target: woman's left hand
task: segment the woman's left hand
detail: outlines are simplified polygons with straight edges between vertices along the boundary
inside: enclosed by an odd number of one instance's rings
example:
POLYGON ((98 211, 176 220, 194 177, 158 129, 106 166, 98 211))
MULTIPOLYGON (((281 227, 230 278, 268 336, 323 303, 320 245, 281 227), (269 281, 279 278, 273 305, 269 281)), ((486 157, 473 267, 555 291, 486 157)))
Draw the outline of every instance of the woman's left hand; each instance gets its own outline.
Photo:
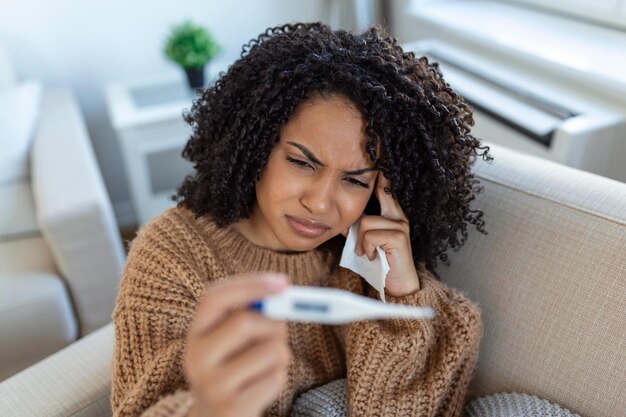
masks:
POLYGON ((374 260, 377 255, 376 247, 380 246, 386 254, 390 269, 386 277, 385 286, 385 292, 393 296, 402 296, 414 293, 420 289, 420 283, 413 259, 411 247, 409 222, 398 202, 389 194, 385 193, 384 189, 388 187, 390 183, 380 171, 375 186, 375 192, 381 207, 381 216, 364 215, 360 218, 356 246, 357 255, 361 256, 365 253, 370 260, 374 260))

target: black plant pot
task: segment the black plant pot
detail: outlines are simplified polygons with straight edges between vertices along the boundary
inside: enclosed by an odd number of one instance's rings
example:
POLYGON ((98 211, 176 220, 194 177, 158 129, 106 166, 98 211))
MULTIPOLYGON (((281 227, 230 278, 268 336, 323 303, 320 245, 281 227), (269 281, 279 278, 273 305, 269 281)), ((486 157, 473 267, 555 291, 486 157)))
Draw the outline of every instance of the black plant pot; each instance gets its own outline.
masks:
POLYGON ((199 68, 184 68, 187 76, 189 87, 193 90, 204 87, 204 67, 199 68))

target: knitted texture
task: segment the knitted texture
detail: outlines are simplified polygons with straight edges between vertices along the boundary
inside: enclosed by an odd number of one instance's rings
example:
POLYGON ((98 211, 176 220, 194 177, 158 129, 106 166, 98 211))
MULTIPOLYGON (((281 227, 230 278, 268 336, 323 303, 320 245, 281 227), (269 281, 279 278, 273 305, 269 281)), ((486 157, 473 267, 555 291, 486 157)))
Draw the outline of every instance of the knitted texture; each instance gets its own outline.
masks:
MULTIPOLYGON (((329 254, 319 249, 303 252, 283 253, 256 246, 231 227, 219 228, 206 216, 196 219, 192 212, 182 208, 171 208, 145 225, 131 244, 113 316, 116 340, 112 376, 112 408, 116 417, 173 415, 185 416, 193 405, 193 397, 183 373, 182 360, 186 345, 185 336, 207 283, 221 281, 236 273, 259 271, 273 271, 288 274, 290 284, 339 288, 378 299, 377 292, 356 274, 338 266, 339 254, 329 254)), ((420 263, 418 270, 421 286, 418 292, 402 297, 387 296, 389 303, 432 307, 436 313, 435 319, 363 321, 340 326, 332 326, 304 323, 288 323, 289 342, 292 358, 288 366, 288 382, 266 412, 267 416, 289 416, 296 398, 301 394, 340 378, 346 378, 346 415, 351 416, 460 416, 468 385, 477 360, 482 328, 479 308, 460 292, 440 282, 420 263)))
POLYGON ((581 417, 577 414, 574 414, 563 408, 546 400, 524 393, 499 393, 482 397, 474 400, 466 406, 467 417, 581 417))
POLYGON ((313 389, 303 394, 296 399, 290 417, 345 417, 346 401, 346 379, 339 379, 322 386, 313 389))
MULTIPOLYGON (((482 397, 474 400, 465 407, 465 417, 580 417, 578 414, 574 414, 558 405, 537 397, 523 393, 499 393, 482 397)), ((345 389, 346 385, 346 379, 339 379, 322 386, 313 389, 301 395, 296 400, 290 417, 345 417, 346 401, 345 389)))

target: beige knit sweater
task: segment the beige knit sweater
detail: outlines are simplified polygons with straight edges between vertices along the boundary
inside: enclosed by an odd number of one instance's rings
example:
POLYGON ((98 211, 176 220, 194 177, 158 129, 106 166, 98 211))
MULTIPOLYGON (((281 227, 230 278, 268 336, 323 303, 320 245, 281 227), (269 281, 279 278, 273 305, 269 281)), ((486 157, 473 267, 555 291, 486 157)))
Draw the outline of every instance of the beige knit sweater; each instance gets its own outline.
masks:
MULTIPOLYGON (((173 207, 142 228, 132 243, 113 316, 116 340, 113 369, 112 406, 115 416, 186 416, 194 400, 182 371, 185 336, 205 286, 209 282, 224 280, 234 273, 254 271, 276 271, 286 273, 293 284, 336 287, 377 298, 378 294, 360 276, 338 266, 338 256, 329 256, 319 249, 300 253, 280 253, 256 246, 232 228, 219 229, 207 216, 197 219, 186 209, 173 207)), ((293 356, 288 368, 288 384, 267 411, 266 416, 288 416, 295 398, 301 393, 339 378, 347 377, 347 415, 354 416, 460 416, 468 384, 477 360, 482 325, 479 308, 459 292, 438 281, 422 264, 418 266, 421 288, 417 293, 402 297, 387 296, 388 302, 433 307, 436 311, 435 319, 367 321, 341 326, 289 323, 289 341, 293 356)))

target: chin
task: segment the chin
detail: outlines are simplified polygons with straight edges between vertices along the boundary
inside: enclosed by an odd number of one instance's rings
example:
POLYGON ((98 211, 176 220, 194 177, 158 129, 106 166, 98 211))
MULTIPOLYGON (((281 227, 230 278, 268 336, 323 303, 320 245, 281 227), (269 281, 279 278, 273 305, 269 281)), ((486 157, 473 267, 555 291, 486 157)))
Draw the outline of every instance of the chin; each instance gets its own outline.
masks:
POLYGON ((315 249, 324 243, 332 238, 337 235, 335 235, 327 232, 327 236, 321 236, 317 238, 309 238, 297 235, 289 230, 286 230, 280 241, 288 250, 301 252, 308 251, 315 249))
POLYGON ((327 240, 322 240, 313 242, 312 240, 306 241, 301 240, 296 237, 295 239, 291 239, 285 240, 284 245, 288 250, 302 252, 312 250, 316 248, 327 240))

